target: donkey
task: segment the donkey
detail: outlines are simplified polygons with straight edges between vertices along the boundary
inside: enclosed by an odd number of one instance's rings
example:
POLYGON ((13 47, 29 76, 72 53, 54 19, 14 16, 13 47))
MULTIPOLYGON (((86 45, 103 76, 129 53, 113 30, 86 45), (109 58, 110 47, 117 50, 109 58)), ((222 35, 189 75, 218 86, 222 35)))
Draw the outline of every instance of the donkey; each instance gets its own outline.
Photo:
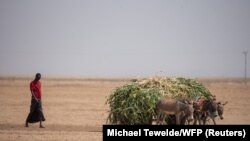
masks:
MULTIPOLYGON (((217 102, 216 105, 217 103, 217 111, 219 116, 222 121, 224 118, 223 113, 224 115, 224 106, 229 102, 226 101, 225 103, 221 104, 221 102, 217 102)), ((204 125, 207 124, 207 119, 209 116, 212 120, 214 125, 216 125, 216 120, 215 122, 216 115, 215 117, 212 113, 211 115, 208 111, 208 114, 205 115, 203 119, 203 123, 204 125)))
POLYGON ((185 102, 179 101, 181 100, 169 99, 162 99, 157 103, 156 108, 157 119, 156 124, 159 124, 161 119, 162 123, 165 119, 165 116, 162 117, 164 118, 161 118, 162 114, 173 115, 175 115, 176 120, 176 124, 180 125, 180 116, 183 115, 183 114, 188 116, 190 120, 193 120, 193 111, 194 113, 193 105, 193 101, 191 100, 185 100, 185 102))
MULTIPOLYGON (((216 99, 200 99, 200 101, 196 102, 194 102, 194 109, 195 107, 194 113, 195 117, 194 119, 194 123, 195 125, 198 119, 200 126, 201 124, 201 120, 203 121, 203 125, 205 125, 208 117, 210 117, 213 121, 214 125, 216 125, 215 118, 216 116, 217 118, 219 111, 218 113, 218 103, 214 100, 216 99)), ((220 115, 222 115, 223 118, 223 112, 220 112, 219 116, 220 115)), ((224 110, 219 110, 222 111, 224 110)))
POLYGON ((218 102, 217 105, 218 114, 221 120, 225 119, 224 118, 224 107, 228 102, 227 100, 226 102, 222 104, 221 102, 218 102))

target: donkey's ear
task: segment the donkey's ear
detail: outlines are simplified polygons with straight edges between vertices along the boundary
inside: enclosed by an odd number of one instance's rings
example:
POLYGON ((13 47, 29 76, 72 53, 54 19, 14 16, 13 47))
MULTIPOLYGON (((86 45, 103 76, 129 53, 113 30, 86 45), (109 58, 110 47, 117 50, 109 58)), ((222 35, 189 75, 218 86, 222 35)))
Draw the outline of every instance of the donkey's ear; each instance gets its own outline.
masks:
POLYGON ((183 103, 187 104, 188 103, 187 99, 183 99, 183 103))
POLYGON ((193 102, 194 100, 190 98, 189 98, 187 99, 186 100, 186 104, 193 104, 193 102))
POLYGON ((190 100, 189 103, 190 104, 194 104, 194 100, 190 100))
POLYGON ((226 102, 221 105, 225 106, 228 102, 227 100, 226 102))

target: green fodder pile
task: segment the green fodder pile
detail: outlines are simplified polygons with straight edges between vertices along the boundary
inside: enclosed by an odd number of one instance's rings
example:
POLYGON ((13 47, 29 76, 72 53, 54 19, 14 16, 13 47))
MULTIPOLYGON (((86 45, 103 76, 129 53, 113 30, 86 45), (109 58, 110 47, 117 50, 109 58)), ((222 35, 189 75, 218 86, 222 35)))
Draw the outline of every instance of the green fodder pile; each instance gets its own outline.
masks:
POLYGON ((148 78, 138 79, 131 81, 124 85, 115 89, 107 99, 107 103, 110 107, 109 114, 107 120, 110 124, 123 124, 127 125, 142 124, 151 124, 152 120, 155 115, 155 108, 156 104, 160 98, 164 97, 168 99, 173 98, 173 99, 190 98, 196 98, 202 96, 206 96, 204 97, 209 98, 212 96, 209 90, 201 83, 193 79, 186 78, 180 77, 175 78, 161 77, 154 77, 148 78))

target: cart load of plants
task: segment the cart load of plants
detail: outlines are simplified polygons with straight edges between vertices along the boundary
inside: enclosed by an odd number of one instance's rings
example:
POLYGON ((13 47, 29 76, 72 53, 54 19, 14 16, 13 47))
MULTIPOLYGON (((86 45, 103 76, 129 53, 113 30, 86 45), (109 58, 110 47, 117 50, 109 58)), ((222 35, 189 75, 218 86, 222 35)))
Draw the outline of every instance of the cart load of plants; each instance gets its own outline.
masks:
POLYGON ((194 79, 181 77, 152 77, 146 78, 134 79, 119 87, 118 87, 113 91, 111 93, 107 99, 106 104, 108 104, 110 109, 109 108, 107 122, 109 124, 121 124, 126 125, 151 124, 154 116, 156 116, 155 109, 157 103, 160 98, 175 99, 189 98, 194 99, 203 96, 208 99, 212 97, 212 95, 208 89, 200 82, 194 79))

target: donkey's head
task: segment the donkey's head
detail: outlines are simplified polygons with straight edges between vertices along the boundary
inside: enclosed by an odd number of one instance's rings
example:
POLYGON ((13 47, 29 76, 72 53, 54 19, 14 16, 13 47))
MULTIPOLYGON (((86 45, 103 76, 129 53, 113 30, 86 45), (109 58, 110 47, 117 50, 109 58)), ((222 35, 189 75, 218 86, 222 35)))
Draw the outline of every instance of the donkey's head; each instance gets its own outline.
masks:
POLYGON ((217 108, 219 116, 221 120, 224 119, 224 115, 223 117, 224 111, 224 107, 228 102, 227 100, 226 102, 222 104, 223 103, 219 102, 217 104, 217 108))
POLYGON ((203 110, 208 112, 208 113, 211 117, 215 117, 218 116, 217 106, 217 102, 215 100, 209 99, 210 100, 206 100, 204 105, 203 106, 203 110))
POLYGON ((193 114, 194 114, 193 100, 185 99, 184 101, 185 107, 183 113, 184 111, 185 116, 186 116, 188 121, 192 121, 194 118, 193 114))

